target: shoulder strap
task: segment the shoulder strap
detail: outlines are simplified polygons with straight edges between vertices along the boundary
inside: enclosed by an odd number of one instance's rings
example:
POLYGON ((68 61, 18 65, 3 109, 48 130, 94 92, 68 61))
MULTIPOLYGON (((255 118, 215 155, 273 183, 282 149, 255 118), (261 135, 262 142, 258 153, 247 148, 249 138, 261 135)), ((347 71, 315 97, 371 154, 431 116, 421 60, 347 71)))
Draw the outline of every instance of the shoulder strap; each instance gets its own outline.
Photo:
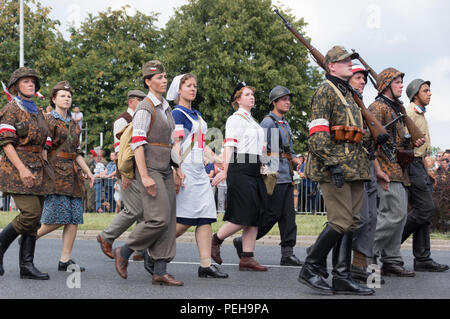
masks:
POLYGON ((152 109, 151 116, 151 120, 149 130, 148 134, 149 133, 150 133, 154 122, 155 120, 156 110, 154 105, 152 101, 151 101, 147 96, 144 100, 151 105, 152 109))
POLYGON ((250 122, 249 119, 244 116, 243 115, 236 112, 237 113, 232 114, 235 115, 239 116, 243 118, 248 122, 250 122))

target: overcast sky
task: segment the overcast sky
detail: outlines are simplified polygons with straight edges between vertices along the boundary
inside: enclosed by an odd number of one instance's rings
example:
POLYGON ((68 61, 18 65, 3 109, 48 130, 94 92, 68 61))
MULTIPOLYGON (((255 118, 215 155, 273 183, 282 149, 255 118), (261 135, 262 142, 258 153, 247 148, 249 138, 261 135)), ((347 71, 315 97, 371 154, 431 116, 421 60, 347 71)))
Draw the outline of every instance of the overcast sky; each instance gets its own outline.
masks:
MULTIPOLYGON (((450 25, 448 15, 450 11, 450 1, 444 0, 347 0, 343 1, 321 0, 273 0, 275 4, 292 9, 292 13, 298 18, 303 18, 308 24, 306 31, 308 36, 312 38, 312 44, 324 54, 335 44, 343 45, 349 50, 355 48, 378 73, 388 67, 394 67, 405 73, 404 88, 416 77, 431 81, 432 99, 426 114, 430 127, 432 145, 443 149, 450 148, 450 143, 447 136, 450 123, 450 97, 444 95, 450 91, 450 25)), ((128 4, 132 7, 128 10, 131 15, 136 9, 147 14, 159 13, 158 27, 163 28, 175 9, 187 3, 187 0, 108 0, 73 0, 69 1, 51 0, 39 0, 42 4, 53 8, 51 18, 61 20, 61 30, 64 34, 70 22, 79 25, 89 13, 95 14, 110 7, 116 9, 128 4)), ((372 101, 377 93, 369 83, 364 96, 367 107, 372 101)), ((409 104, 405 92, 401 100, 409 104)))

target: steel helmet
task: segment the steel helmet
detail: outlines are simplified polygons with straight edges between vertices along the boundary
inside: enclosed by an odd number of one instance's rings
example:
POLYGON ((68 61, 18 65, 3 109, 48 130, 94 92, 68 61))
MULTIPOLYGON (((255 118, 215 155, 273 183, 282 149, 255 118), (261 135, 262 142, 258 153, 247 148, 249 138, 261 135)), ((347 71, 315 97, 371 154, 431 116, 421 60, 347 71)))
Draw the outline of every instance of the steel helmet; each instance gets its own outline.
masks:
POLYGON ((269 104, 271 108, 272 106, 272 102, 284 96, 288 95, 292 97, 293 94, 291 93, 289 89, 283 86, 277 85, 271 91, 269 95, 269 104))
POLYGON ((385 89, 389 87, 393 80, 400 76, 403 78, 405 74, 399 71, 394 68, 387 68, 380 73, 377 78, 378 88, 378 93, 381 94, 385 89))
POLYGON ((427 84, 430 86, 431 86, 431 82, 429 81, 425 81, 421 79, 415 79, 408 85, 406 89, 406 93, 411 102, 414 98, 416 96, 420 89, 423 84, 427 84))
MULTIPOLYGON (((40 87, 40 81, 39 77, 36 72, 32 69, 27 67, 21 67, 13 72, 10 79, 8 86, 9 91, 21 78, 27 77, 31 77, 35 78, 36 81, 35 86, 35 92, 39 91, 40 87)), ((11 92, 14 94, 17 92, 11 92)))

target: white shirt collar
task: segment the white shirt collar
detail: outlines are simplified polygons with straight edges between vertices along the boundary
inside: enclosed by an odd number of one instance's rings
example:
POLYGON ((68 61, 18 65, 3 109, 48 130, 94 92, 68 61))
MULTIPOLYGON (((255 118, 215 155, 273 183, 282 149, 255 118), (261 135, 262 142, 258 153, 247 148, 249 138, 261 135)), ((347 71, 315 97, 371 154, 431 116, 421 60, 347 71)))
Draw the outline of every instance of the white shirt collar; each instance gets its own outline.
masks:
POLYGON ((127 111, 131 116, 134 116, 135 111, 130 108, 128 108, 127 111))
POLYGON ((154 95, 150 92, 148 94, 149 99, 151 100, 155 107, 161 105, 164 111, 166 111, 169 106, 168 102, 162 96, 162 101, 161 101, 154 95))
POLYGON ((246 110, 242 108, 239 108, 237 112, 244 115, 249 118, 252 118, 251 113, 252 112, 249 112, 246 110))

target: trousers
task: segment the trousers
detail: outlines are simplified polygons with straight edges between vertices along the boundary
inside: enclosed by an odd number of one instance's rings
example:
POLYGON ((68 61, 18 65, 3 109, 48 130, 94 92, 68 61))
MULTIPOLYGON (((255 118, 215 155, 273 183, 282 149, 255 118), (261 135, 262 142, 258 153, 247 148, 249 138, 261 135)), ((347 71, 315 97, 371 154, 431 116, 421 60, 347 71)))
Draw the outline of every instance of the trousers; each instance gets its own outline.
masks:
POLYGON ((342 234, 357 229, 360 220, 358 214, 363 202, 364 185, 364 181, 355 181, 351 182, 345 182, 343 188, 338 188, 332 183, 321 182, 319 185, 322 192, 327 211, 328 224, 338 232, 342 234))
POLYGON ((405 187, 399 182, 390 182, 388 190, 384 190, 378 183, 377 190, 379 198, 380 198, 377 213, 377 223, 374 242, 374 255, 379 256, 382 263, 403 265, 403 262, 400 251, 403 229, 406 222, 407 208, 407 197, 405 187))
POLYGON ((141 202, 143 209, 143 221, 136 226, 127 239, 127 243, 129 248, 135 251, 140 251, 148 248, 149 253, 154 260, 164 260, 169 262, 175 257, 176 249, 176 195, 173 174, 172 170, 165 172, 158 171, 148 168, 148 175, 155 181, 157 194, 155 198, 149 195, 142 183, 141 178, 137 169, 135 171, 136 178, 141 196, 141 202))
POLYGON ((267 234, 278 221, 281 243, 279 244, 283 247, 293 247, 296 245, 297 227, 295 219, 296 215, 294 207, 294 200, 293 191, 294 189, 292 183, 285 183, 281 184, 277 184, 272 195, 268 197, 268 209, 263 211, 264 212, 259 220, 257 239, 261 238, 267 234))
POLYGON ((103 239, 109 243, 112 244, 116 238, 117 238, 130 228, 135 222, 143 222, 143 209, 142 205, 141 194, 137 180, 133 180, 130 185, 126 190, 122 186, 122 182, 120 181, 122 199, 124 203, 124 207, 114 218, 111 222, 109 226, 104 230, 100 234, 103 239))

